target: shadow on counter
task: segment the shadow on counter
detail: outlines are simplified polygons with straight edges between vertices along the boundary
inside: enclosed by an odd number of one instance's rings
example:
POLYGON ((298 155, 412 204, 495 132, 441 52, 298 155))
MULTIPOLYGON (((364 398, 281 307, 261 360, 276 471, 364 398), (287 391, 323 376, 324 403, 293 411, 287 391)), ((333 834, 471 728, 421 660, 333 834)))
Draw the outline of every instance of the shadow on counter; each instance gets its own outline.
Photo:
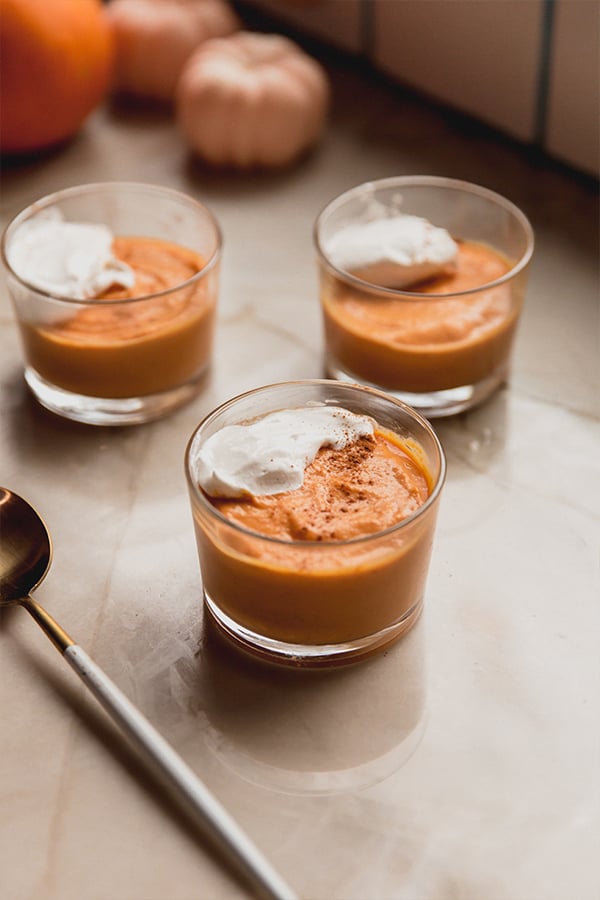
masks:
POLYGON ((207 744, 220 761, 245 781, 276 791, 298 794, 327 794, 358 790, 383 780, 405 764, 419 744, 425 729, 426 684, 425 671, 425 627, 422 619, 399 641, 368 660, 344 667, 320 669, 292 669, 253 657, 229 642, 205 613, 200 654, 200 715, 205 718, 207 744))

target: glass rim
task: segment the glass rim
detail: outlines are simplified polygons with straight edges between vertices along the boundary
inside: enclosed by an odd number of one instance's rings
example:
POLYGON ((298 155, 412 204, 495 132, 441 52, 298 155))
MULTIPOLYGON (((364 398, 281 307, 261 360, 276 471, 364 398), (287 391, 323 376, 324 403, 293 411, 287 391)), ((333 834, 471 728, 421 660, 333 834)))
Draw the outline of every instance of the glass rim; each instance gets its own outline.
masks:
POLYGON ((106 182, 92 182, 61 189, 45 195, 29 204, 12 218, 5 227, 0 240, 0 257, 9 274, 25 287, 41 297, 76 306, 115 305, 134 304, 166 296, 180 290, 185 290, 204 278, 218 263, 222 254, 223 242, 222 230, 216 217, 210 208, 202 202, 178 190, 149 182, 123 181, 108 181, 106 182), (15 271, 8 259, 7 246, 10 236, 14 234, 19 226, 39 212, 50 207, 65 198, 88 194, 107 192, 112 189, 154 192, 182 202, 203 212, 207 217, 215 233, 215 249, 203 267, 197 272, 184 281, 171 287, 133 297, 119 298, 76 298, 45 290, 32 283, 15 271))
POLYGON ((332 379, 302 379, 290 381, 272 383, 245 391, 220 404, 205 416, 194 429, 185 447, 184 462, 186 480, 193 497, 200 503, 201 507, 221 523, 246 537, 263 540, 271 544, 284 547, 303 548, 311 553, 313 548, 322 550, 359 545, 379 540, 400 531, 425 514, 437 501, 445 481, 447 469, 446 457, 441 442, 429 421, 407 404, 381 390, 357 384, 342 382, 332 379), (288 540, 263 534, 231 521, 213 506, 192 476, 190 461, 192 447, 200 431, 220 414, 246 398, 275 389, 297 387, 320 387, 334 387, 358 394, 370 394, 401 410, 418 423, 431 437, 439 459, 439 471, 431 492, 423 504, 407 517, 383 530, 352 538, 328 541, 300 540, 288 540))
POLYGON ((341 280, 364 291, 376 292, 385 296, 412 301, 442 301, 447 299, 472 295, 500 286, 510 281, 526 268, 532 258, 535 242, 534 232, 529 220, 519 207, 499 193, 474 183, 448 177, 422 175, 424 176, 392 176, 365 182, 350 188, 332 198, 321 210, 317 216, 313 228, 313 242, 320 262, 341 280), (460 291, 437 293, 428 293, 384 287, 357 277, 349 272, 334 265, 328 258, 322 246, 320 234, 325 219, 351 198, 369 189, 388 188, 395 186, 422 187, 437 187, 475 195, 501 206, 515 218, 522 227, 526 240, 526 249, 510 270, 498 278, 473 288, 460 291))

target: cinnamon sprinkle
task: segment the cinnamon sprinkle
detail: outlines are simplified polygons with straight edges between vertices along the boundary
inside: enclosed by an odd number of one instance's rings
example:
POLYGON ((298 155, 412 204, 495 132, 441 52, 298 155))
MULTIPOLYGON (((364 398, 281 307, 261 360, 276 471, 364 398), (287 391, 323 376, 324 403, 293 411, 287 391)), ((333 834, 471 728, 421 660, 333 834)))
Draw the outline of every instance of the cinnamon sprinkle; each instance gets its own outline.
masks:
POLYGON ((362 436, 339 451, 329 447, 322 448, 305 472, 304 484, 296 490, 283 492, 279 494, 212 501, 224 516, 252 531, 284 540, 321 542, 349 539, 382 531, 401 521, 423 504, 429 495, 428 477, 419 464, 403 447, 398 437, 388 432, 376 431, 374 435, 362 436))

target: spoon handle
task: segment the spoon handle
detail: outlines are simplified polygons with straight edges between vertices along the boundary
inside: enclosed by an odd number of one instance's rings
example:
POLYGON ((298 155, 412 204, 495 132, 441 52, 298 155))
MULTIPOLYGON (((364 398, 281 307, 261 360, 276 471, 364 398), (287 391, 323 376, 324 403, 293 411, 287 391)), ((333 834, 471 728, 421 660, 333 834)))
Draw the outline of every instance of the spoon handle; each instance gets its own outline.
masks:
POLYGON ((160 734, 79 645, 71 644, 63 652, 64 657, 101 704, 151 764, 154 769, 171 787, 206 834, 259 891, 259 895, 278 900, 295 900, 296 896, 217 800, 199 780, 196 775, 160 734))

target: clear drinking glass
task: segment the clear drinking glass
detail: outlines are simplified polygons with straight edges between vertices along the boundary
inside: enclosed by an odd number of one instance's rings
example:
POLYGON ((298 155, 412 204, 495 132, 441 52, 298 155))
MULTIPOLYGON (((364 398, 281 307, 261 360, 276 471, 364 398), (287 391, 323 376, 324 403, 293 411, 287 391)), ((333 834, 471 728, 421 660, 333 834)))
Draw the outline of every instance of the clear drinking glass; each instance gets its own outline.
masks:
POLYGON ((218 279, 222 243, 219 225, 208 207, 181 193, 158 185, 124 182, 79 185, 47 196, 24 209, 8 226, 2 238, 2 256, 8 271, 8 286, 22 340, 26 381, 40 403, 60 416, 92 424, 113 425, 141 423, 165 414, 195 396, 211 357, 218 290, 218 279), (22 226, 40 215, 58 214, 67 222, 101 224, 109 227, 115 237, 142 239, 147 242, 143 293, 130 297, 72 298, 46 292, 28 281, 27 272, 16 271, 11 263, 11 250, 22 226), (170 265, 178 267, 168 275, 170 265))
POLYGON ((508 376, 512 345, 525 295, 527 276, 534 245, 533 231, 525 215, 512 202, 478 185, 441 177, 409 176, 389 178, 359 185, 338 196, 325 207, 316 220, 314 235, 318 258, 321 303, 324 323, 327 373, 330 377, 380 388, 406 402, 428 417, 445 416, 465 410, 487 398, 508 376), (485 256, 499 259, 505 273, 489 281, 482 264, 483 282, 466 289, 453 289, 453 279, 444 280, 443 289, 436 293, 435 280, 401 290, 372 284, 334 265, 328 255, 328 243, 344 227, 401 214, 418 216, 447 231, 460 244, 469 244, 480 263, 485 256))
POLYGON ((230 400, 209 414, 193 433, 185 452, 185 466, 203 582, 205 609, 231 638, 249 649, 291 664, 325 664, 361 658, 395 640, 411 628, 421 612, 438 506, 445 475, 445 460, 442 447, 428 422, 403 403, 379 391, 331 380, 311 380, 276 384, 256 389, 230 400), (287 541, 248 530, 223 516, 200 489, 195 468, 198 450, 209 437, 227 425, 246 423, 276 410, 317 405, 339 406, 356 413, 371 416, 382 430, 394 433, 429 474, 430 491, 425 503, 410 516, 387 530, 347 540, 327 541, 287 541))

